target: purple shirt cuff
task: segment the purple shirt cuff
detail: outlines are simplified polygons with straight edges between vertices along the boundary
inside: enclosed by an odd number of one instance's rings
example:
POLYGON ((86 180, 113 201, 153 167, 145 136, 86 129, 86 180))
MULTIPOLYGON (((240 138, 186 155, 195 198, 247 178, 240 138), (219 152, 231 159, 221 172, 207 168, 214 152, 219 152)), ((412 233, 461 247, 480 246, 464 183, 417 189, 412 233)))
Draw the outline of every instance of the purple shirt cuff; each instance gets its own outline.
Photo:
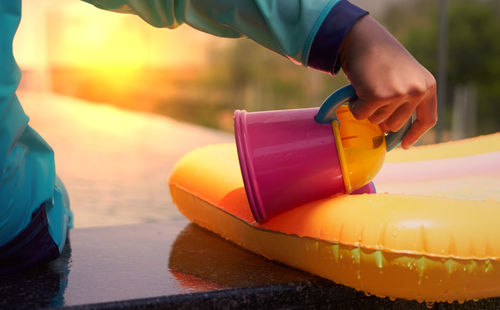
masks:
POLYGON ((308 63, 309 67, 332 74, 336 74, 340 69, 340 64, 338 61, 340 46, 345 36, 356 22, 363 16, 367 15, 368 12, 352 4, 346 0, 340 0, 330 11, 318 31, 310 48, 308 63))

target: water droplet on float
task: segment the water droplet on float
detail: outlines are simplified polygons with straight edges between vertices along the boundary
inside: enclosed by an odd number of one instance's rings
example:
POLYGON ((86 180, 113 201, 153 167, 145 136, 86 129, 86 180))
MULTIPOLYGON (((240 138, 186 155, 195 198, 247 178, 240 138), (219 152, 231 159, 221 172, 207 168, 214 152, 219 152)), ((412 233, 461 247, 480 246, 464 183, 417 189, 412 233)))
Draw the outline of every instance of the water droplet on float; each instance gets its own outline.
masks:
POLYGON ((431 301, 426 301, 425 303, 427 308, 430 309, 434 307, 435 302, 431 301))
POLYGON ((397 232, 395 231, 391 234, 395 237, 397 236, 397 232))
POLYGON ((361 279, 361 273, 359 269, 356 273, 358 281, 359 280, 361 279))
POLYGON ((465 301, 463 300, 459 300, 457 301, 460 305, 464 304, 465 301))
POLYGON ((492 265, 490 261, 491 260, 486 260, 484 263, 484 272, 486 273, 490 272, 493 268, 492 269, 492 265))
POLYGON ((395 297, 389 296, 389 299, 394 302, 396 299, 395 297))
POLYGON ((366 291, 364 291, 365 296, 369 297, 373 295, 369 292, 367 291, 366 291))
POLYGON ((479 298, 474 298, 472 299, 474 302, 478 302, 479 300, 479 298))

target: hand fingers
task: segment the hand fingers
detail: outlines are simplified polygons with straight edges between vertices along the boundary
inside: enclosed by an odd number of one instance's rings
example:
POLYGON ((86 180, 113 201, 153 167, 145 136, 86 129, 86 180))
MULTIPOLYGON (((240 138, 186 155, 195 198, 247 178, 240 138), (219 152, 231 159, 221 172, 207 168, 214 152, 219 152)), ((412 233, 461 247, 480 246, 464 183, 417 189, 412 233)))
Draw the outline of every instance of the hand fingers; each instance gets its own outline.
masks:
POLYGON ((382 104, 378 102, 366 102, 358 98, 359 99, 353 100, 355 101, 350 102, 349 107, 352 113, 356 119, 361 120, 368 118, 379 108, 382 104))
POLYGON ((384 133, 389 133, 390 131, 390 130, 386 124, 384 123, 386 122, 383 122, 379 124, 380 127, 384 133))
POLYGON ((402 143, 402 147, 406 149, 416 142, 422 135, 436 124, 437 120, 437 103, 436 94, 434 91, 431 96, 425 97, 416 108, 417 118, 413 123, 403 139, 402 143))
MULTIPOLYGON (((407 102, 408 98, 406 97, 393 97, 389 99, 382 99, 367 101, 359 98, 349 103, 349 107, 352 113, 356 119, 360 120, 368 118, 372 123, 379 124, 387 120, 402 104, 407 102)), ((420 99, 416 98, 415 100, 420 99)))
POLYGON ((354 117, 359 120, 365 119, 371 115, 370 111, 368 111, 364 102, 358 98, 358 99, 349 102, 349 108, 354 117))
POLYGON ((388 102, 387 104, 381 107, 377 110, 368 118, 371 122, 375 124, 379 124, 379 125, 384 122, 393 115, 394 112, 398 109, 400 105, 396 103, 394 103, 388 102))
POLYGON ((390 131, 395 132, 401 129, 407 122, 412 116, 413 113, 415 108, 414 109, 414 104, 408 103, 406 103, 397 108, 397 109, 385 122, 390 131))
POLYGON ((421 92, 397 98, 397 100, 393 97, 389 99, 388 97, 384 100, 365 101, 359 98, 350 103, 350 109, 356 119, 369 119, 372 123, 379 124, 381 128, 384 132, 395 132, 401 129, 408 121, 416 109, 417 113, 417 119, 412 125, 406 134, 402 141, 402 148, 408 148, 413 144, 427 131, 435 125, 437 118, 437 112, 436 93, 429 88, 425 93, 421 92))

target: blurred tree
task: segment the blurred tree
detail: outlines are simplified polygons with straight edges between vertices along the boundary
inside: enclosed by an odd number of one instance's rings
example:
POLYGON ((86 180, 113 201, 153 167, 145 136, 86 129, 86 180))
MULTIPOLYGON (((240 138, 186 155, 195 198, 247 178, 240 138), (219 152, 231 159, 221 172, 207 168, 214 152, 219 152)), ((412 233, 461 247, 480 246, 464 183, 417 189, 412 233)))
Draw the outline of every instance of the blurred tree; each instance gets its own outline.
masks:
MULTIPOLYGON (((449 26, 448 59, 447 67, 448 73, 448 97, 450 102, 446 103, 448 110, 447 116, 439 115, 449 120, 450 109, 454 91, 457 87, 474 87, 477 91, 477 134, 483 134, 500 131, 500 6, 498 0, 450 0, 448 15, 449 26)), ((437 71, 438 9, 437 0, 419 0, 412 3, 396 4, 389 8, 383 19, 383 23, 406 47, 415 57, 435 75, 437 71)))
POLYGON ((233 113, 235 109, 244 109, 248 111, 254 111, 297 108, 318 107, 327 96, 336 89, 348 83, 343 73, 334 78, 326 74, 295 65, 283 56, 270 52, 250 40, 244 39, 238 39, 222 47, 213 47, 210 51, 209 64, 202 69, 198 77, 191 83, 190 96, 179 96, 175 98, 159 100, 156 105, 156 111, 178 119, 229 131, 233 131, 233 113))
POLYGON ((295 65, 283 56, 270 52, 250 40, 240 39, 234 41, 230 47, 212 51, 211 63, 205 77, 213 86, 226 90, 233 107, 250 111, 294 108, 319 106, 324 98, 335 89, 346 83, 346 78, 333 78, 326 74, 295 65))

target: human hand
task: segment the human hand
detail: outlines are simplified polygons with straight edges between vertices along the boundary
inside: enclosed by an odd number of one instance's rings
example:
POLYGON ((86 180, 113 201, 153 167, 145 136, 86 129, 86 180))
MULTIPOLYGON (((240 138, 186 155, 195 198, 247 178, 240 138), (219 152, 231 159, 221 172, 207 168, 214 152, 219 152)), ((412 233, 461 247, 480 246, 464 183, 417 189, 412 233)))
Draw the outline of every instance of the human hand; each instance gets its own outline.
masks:
POLYGON ((414 59, 411 55, 397 40, 370 16, 364 16, 356 23, 345 37, 340 50, 340 62, 345 73, 356 91, 358 99, 350 103, 350 108, 354 116, 358 119, 368 119, 372 122, 380 125, 385 132, 396 131, 403 127, 416 111, 417 117, 404 137, 401 144, 404 149, 408 148, 413 144, 428 130, 434 126, 437 121, 437 111, 436 82, 432 74, 414 59))

